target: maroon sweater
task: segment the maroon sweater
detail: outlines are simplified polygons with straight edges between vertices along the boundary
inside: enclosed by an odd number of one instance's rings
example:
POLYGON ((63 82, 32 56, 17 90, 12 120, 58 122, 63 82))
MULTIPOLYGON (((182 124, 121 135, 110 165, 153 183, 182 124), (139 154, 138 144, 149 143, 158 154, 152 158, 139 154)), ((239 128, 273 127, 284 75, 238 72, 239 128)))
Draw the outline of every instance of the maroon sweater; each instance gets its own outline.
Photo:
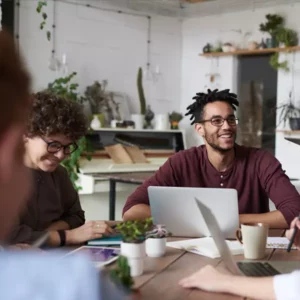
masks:
POLYGON ((149 204, 147 189, 148 186, 168 186, 191 187, 228 188, 236 189, 238 193, 238 202, 240 214, 269 212, 269 198, 273 201, 276 207, 284 216, 288 224, 300 213, 300 195, 290 181, 288 177, 282 169, 278 160, 266 150, 235 145, 236 156, 233 164, 229 169, 224 172, 217 171, 208 160, 206 147, 203 145, 199 147, 194 147, 177 153, 168 159, 166 163, 149 179, 136 189, 128 198, 123 210, 123 214, 134 205, 139 204, 149 204))

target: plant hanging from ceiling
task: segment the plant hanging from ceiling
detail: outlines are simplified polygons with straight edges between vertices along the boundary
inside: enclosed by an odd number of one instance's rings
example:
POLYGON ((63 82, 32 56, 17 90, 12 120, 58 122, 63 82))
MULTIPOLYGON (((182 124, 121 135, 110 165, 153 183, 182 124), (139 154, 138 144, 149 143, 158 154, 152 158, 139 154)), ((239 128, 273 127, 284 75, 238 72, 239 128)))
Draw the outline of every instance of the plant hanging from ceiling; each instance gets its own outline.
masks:
MULTIPOLYGON (((47 13, 44 10, 44 9, 47 5, 47 1, 46 0, 44 1, 38 1, 37 5, 36 10, 37 13, 42 15, 42 20, 39 27, 40 27, 40 30, 43 30, 45 28, 46 22, 46 21, 48 17, 47 13)), ((49 42, 51 38, 51 33, 48 29, 46 33, 47 39, 49 42)))

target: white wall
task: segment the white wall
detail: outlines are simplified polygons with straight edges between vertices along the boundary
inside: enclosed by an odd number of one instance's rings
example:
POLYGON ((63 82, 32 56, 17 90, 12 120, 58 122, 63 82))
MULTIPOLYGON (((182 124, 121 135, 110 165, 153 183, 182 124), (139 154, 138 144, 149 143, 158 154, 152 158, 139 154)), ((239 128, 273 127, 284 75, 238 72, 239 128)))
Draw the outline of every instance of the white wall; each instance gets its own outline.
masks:
MULTIPOLYGON (((196 92, 203 91, 205 85, 207 81, 205 75, 211 71, 211 60, 205 57, 197 56, 202 50, 206 43, 229 42, 237 42, 242 41, 241 36, 231 29, 240 29, 244 32, 249 30, 252 34, 248 40, 253 40, 260 41, 262 37, 268 37, 259 31, 259 23, 264 22, 266 13, 278 13, 286 16, 286 25, 296 30, 300 31, 300 21, 299 17, 300 5, 296 4, 293 5, 279 6, 271 8, 220 15, 190 19, 183 21, 182 28, 182 69, 181 110, 185 111, 186 107, 192 102, 192 98, 196 92)), ((300 178, 300 147, 284 140, 282 134, 278 133, 276 136, 276 156, 282 163, 284 168, 290 177, 300 178), (287 151, 291 152, 287 155, 287 151)), ((219 66, 218 71, 221 75, 220 88, 229 88, 236 92, 237 72, 237 61, 235 57, 230 56, 219 58, 219 66)), ((278 103, 281 103, 287 99, 289 91, 291 87, 292 77, 291 73, 287 74, 280 71, 278 78, 278 103)), ((182 123, 187 132, 188 140, 189 145, 196 144, 201 142, 194 133, 193 129, 189 124, 189 120, 185 119, 182 123)), ((292 64, 299 70, 300 64, 300 53, 298 52, 294 55, 287 55, 292 64)), ((299 71, 295 73, 295 95, 300 101, 300 80, 299 71)), ((242 106, 242 99, 240 99, 241 104, 242 106)))
MULTIPOLYGON (((108 89, 127 93, 131 100, 129 104, 132 112, 138 112, 139 106, 136 84, 137 71, 139 66, 145 67, 147 60, 147 39, 148 21, 146 17, 120 14, 64 3, 57 0, 56 29, 56 49, 59 57, 66 53, 70 72, 74 71, 78 72, 78 81, 80 85, 80 91, 83 92, 86 86, 91 84, 96 80, 108 79, 108 89)), ((164 113, 173 110, 179 110, 180 104, 180 85, 175 83, 179 83, 181 74, 181 22, 174 18, 152 17, 151 46, 151 62, 154 68, 158 64, 163 74, 160 80, 156 85, 145 81, 145 87, 148 103, 156 113, 164 113)), ((49 82, 60 75, 49 70, 47 65, 51 54, 52 42, 48 42, 46 38, 46 31, 38 30, 42 18, 35 11, 37 1, 32 0, 28 1, 21 1, 20 14, 20 45, 33 77, 34 90, 39 90, 45 88, 49 82)), ((45 10, 48 15, 47 26, 52 25, 53 9, 53 2, 48 0, 48 5, 45 10)))

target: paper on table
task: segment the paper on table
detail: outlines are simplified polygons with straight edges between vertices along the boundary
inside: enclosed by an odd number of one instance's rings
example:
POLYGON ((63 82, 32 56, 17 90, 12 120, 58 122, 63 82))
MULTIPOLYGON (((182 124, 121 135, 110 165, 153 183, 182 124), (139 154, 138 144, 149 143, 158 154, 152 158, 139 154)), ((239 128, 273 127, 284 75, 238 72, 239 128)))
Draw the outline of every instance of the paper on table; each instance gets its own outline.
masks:
MULTIPOLYGON (((186 250, 186 251, 205 256, 212 258, 216 258, 220 257, 220 254, 215 244, 214 240, 210 237, 205 237, 203 238, 193 239, 170 242, 167 243, 167 246, 180 249, 186 250)), ((243 254, 243 246, 237 241, 230 241, 226 240, 227 245, 228 244, 229 248, 231 251, 232 255, 236 255, 243 254)))
MULTIPOLYGON (((267 240, 267 248, 278 249, 287 249, 289 242, 289 240, 287 238, 283 237, 268 237, 267 240)), ((296 249, 296 247, 294 246, 292 246, 292 249, 296 249)))

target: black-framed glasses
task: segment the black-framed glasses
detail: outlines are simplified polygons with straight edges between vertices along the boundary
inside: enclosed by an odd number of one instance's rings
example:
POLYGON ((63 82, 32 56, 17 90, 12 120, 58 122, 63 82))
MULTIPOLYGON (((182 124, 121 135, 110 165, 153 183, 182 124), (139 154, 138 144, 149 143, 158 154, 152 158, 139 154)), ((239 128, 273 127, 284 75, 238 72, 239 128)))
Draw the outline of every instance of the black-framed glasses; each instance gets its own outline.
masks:
POLYGON ((60 151, 63 147, 63 151, 65 155, 69 155, 78 149, 78 145, 75 142, 67 145, 62 145, 60 142, 56 141, 49 142, 42 137, 41 138, 47 145, 47 151, 50 153, 56 153, 60 151))
POLYGON ((228 118, 218 117, 214 117, 208 120, 203 120, 198 123, 210 122, 214 126, 219 127, 223 126, 224 122, 227 121, 228 125, 233 127, 237 125, 238 123, 238 118, 237 118, 234 116, 229 116, 228 118))

